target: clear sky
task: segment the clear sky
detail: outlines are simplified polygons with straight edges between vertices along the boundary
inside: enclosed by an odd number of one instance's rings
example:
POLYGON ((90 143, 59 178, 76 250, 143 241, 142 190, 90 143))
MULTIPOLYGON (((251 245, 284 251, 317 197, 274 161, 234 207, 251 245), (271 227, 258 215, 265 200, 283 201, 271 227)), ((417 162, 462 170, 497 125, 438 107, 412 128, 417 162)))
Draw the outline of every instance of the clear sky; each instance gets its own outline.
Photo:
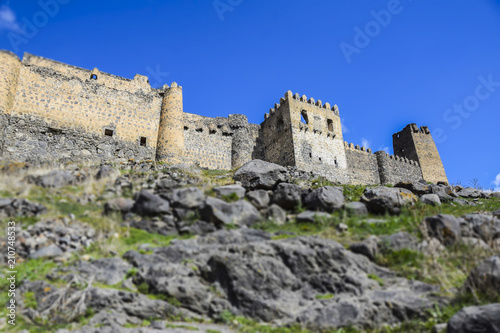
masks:
POLYGON ((410 123, 429 127, 436 141, 450 182, 468 185, 475 177, 484 188, 500 188, 500 114, 500 0, 338 0, 332 1, 264 0, 105 0, 0 0, 0 49, 11 50, 20 56, 27 52, 88 69, 96 67, 102 71, 129 78, 137 73, 147 75, 155 88, 175 81, 184 87, 184 111, 213 117, 237 113, 246 114, 252 123, 262 123, 265 113, 289 90, 338 105, 344 128, 344 140, 371 147, 374 151, 388 149, 392 154, 392 134, 410 123))

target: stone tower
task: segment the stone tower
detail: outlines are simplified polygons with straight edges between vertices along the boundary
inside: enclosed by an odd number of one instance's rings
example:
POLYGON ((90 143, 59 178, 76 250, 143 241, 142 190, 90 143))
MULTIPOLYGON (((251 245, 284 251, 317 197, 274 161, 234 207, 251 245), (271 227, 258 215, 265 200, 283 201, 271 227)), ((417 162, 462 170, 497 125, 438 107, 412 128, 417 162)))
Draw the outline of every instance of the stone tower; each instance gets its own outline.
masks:
POLYGON ((295 166, 304 171, 316 171, 338 181, 344 181, 343 176, 347 167, 347 162, 338 108, 327 103, 323 104, 321 100, 315 101, 312 97, 308 100, 306 96, 294 95, 289 90, 270 113, 261 125, 264 139, 266 160, 277 164, 295 166))
POLYGON ((183 160, 185 146, 184 145, 184 131, 183 98, 182 87, 177 85, 174 81, 170 87, 165 86, 165 91, 161 108, 156 155, 156 160, 169 163, 181 163, 183 160))
POLYGON ((393 142, 394 154, 398 156, 405 157, 411 160, 417 161, 420 165, 423 177, 425 181, 436 183, 440 181, 448 183, 448 180, 440 156, 428 127, 424 126, 418 128, 416 124, 413 123, 408 125, 400 132, 393 134, 393 142))
POLYGON ((16 55, 8 51, 1 50, 0 53, 0 153, 3 153, 4 133, 5 128, 8 124, 9 120, 15 101, 19 75, 21 66, 21 61, 16 55))

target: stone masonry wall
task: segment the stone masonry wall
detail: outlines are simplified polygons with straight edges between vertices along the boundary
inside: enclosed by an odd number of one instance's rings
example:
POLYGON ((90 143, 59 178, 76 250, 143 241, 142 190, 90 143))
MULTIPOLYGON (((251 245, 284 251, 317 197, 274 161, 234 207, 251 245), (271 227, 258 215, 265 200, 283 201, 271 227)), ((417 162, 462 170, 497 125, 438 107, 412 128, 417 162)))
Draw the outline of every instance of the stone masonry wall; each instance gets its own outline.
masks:
POLYGON ((184 123, 185 159, 187 163, 197 164, 201 167, 212 169, 230 170, 232 168, 231 161, 232 137, 234 133, 230 128, 228 118, 219 117, 215 118, 205 117, 193 114, 184 113, 184 123))
POLYGON ((385 151, 379 151, 374 154, 376 154, 379 167, 379 171, 381 184, 396 184, 402 181, 406 182, 423 180, 421 168, 417 162, 401 157, 387 154, 385 151))
POLYGON ((280 104, 276 104, 274 109, 271 109, 269 113, 265 115, 265 119, 261 126, 261 137, 263 141, 265 154, 265 160, 269 162, 279 164, 285 166, 295 166, 295 160, 293 139, 290 115, 290 110, 288 105, 288 101, 285 101, 280 104))
POLYGON ((379 166, 378 165, 377 156, 372 153, 371 149, 367 149, 354 144, 345 142, 344 146, 346 150, 346 155, 348 168, 349 180, 350 184, 373 185, 380 184, 379 166))
POLYGON ((97 165, 103 161, 112 162, 125 162, 130 159, 141 160, 155 160, 155 148, 141 146, 135 143, 122 141, 112 137, 89 133, 82 129, 73 127, 64 129, 56 128, 39 117, 32 115, 25 115, 21 117, 11 116, 10 123, 5 132, 5 149, 2 157, 2 161, 27 162, 34 165, 55 164, 75 162, 85 162, 97 165))
POLYGON ((2 154, 3 150, 5 135, 5 129, 9 122, 10 116, 15 99, 21 63, 20 59, 13 53, 6 51, 0 51, 0 155, 2 154))
POLYGON ((318 168, 318 164, 327 166, 331 169, 347 169, 347 165, 340 119, 337 106, 331 107, 329 103, 322 104, 321 100, 316 101, 311 97, 308 101, 305 95, 301 97, 297 94, 292 96, 292 92, 287 92, 282 102, 289 102, 291 117, 292 130, 296 164, 298 168, 307 171, 311 171, 318 168))
POLYGON ((160 111, 162 98, 157 90, 151 88, 148 83, 138 76, 136 80, 128 80, 101 73, 97 76, 96 80, 91 79, 91 71, 77 68, 34 56, 27 55, 21 68, 15 104, 12 113, 13 117, 21 118, 32 115, 46 122, 49 127, 57 129, 77 129, 85 133, 94 135, 99 138, 107 134, 112 136, 115 140, 132 143, 140 146, 141 142, 147 147, 156 149, 160 111))

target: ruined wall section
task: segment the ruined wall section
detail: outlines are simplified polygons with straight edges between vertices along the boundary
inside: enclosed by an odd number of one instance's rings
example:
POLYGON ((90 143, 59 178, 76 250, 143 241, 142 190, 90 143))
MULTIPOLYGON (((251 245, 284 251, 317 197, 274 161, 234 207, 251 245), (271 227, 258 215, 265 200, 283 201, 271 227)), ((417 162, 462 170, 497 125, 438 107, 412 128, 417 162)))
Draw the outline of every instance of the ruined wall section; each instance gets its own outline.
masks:
POLYGON ((202 168, 228 170, 241 167, 245 163, 255 159, 263 159, 263 148, 260 139, 260 125, 249 124, 246 116, 237 114, 231 115, 227 118, 220 117, 212 118, 188 113, 184 113, 184 145, 185 147, 184 158, 187 163, 197 164, 202 168))
POLYGON ((291 122, 290 105, 289 100, 281 99, 281 102, 276 104, 274 108, 270 109, 270 112, 265 114, 265 120, 261 124, 261 138, 263 143, 264 159, 269 162, 285 166, 295 166, 296 164, 293 138, 291 122))
POLYGON ((296 165, 299 169, 307 171, 314 171, 326 176, 332 181, 343 182, 348 182, 347 171, 347 162, 338 108, 335 104, 332 108, 329 103, 323 104, 321 100, 315 101, 312 97, 308 100, 305 95, 301 97, 297 94, 293 95, 289 90, 282 101, 289 102, 290 108, 292 132, 296 165))
POLYGON ((388 154, 384 151, 378 151, 376 153, 379 170, 380 179, 380 183, 384 185, 389 184, 396 184, 399 182, 416 182, 422 179, 422 172, 419 163, 416 161, 410 160, 407 158, 388 154))
POLYGON ((15 100, 21 63, 20 59, 14 54, 8 51, 0 51, 0 155, 2 154, 3 150, 5 135, 5 129, 9 122, 12 110, 15 100))
POLYGON ((145 77, 137 76, 133 81, 98 72, 82 69, 27 54, 20 69, 17 90, 9 127, 6 132, 15 134, 6 136, 4 160, 28 161, 31 154, 39 154, 38 160, 68 161, 91 160, 98 158, 119 161, 130 158, 139 159, 155 159, 159 120, 162 98, 159 91, 151 88, 145 77), (66 133, 66 138, 58 135, 62 132, 66 133), (85 145, 77 143, 80 137, 85 145), (98 73, 97 77, 92 78, 93 73, 98 73))
POLYGON ((424 126, 418 128, 416 124, 409 124, 401 131, 393 135, 393 140, 394 152, 399 155, 418 161, 422 169, 423 179, 430 182, 436 183, 440 181, 444 182, 448 182, 444 167, 436 146, 428 127, 424 126))
POLYGON ((380 184, 379 166, 378 165, 377 157, 370 148, 361 147, 352 143, 345 142, 344 145, 346 152, 346 156, 348 168, 349 182, 350 184, 369 185, 376 185, 380 184))

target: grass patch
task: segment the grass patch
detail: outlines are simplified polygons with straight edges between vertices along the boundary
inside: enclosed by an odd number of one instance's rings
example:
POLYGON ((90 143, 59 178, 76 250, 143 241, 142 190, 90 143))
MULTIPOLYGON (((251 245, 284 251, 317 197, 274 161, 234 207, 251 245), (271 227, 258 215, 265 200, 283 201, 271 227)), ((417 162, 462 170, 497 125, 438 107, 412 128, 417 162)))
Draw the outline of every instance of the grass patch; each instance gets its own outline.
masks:
POLYGON ((326 300, 331 299, 335 296, 332 294, 319 294, 321 295, 316 295, 315 298, 319 300, 326 300))
POLYGON ((372 280, 377 281, 380 286, 384 286, 385 283, 384 279, 383 279, 378 276, 374 274, 368 274, 367 277, 372 280))

